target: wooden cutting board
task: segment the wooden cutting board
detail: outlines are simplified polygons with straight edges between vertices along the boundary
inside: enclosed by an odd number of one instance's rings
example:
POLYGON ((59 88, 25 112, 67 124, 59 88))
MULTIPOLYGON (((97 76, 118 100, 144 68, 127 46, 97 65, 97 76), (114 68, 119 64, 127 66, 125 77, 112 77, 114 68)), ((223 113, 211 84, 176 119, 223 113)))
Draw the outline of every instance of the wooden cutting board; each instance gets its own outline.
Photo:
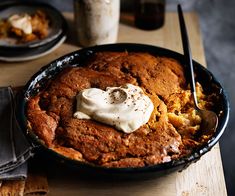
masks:
MULTIPOLYGON (((219 145, 217 144, 210 152, 205 155, 196 163, 191 165, 185 170, 181 172, 175 172, 160 178, 140 181, 108 181, 85 180, 79 176, 79 174, 74 175, 52 170, 48 172, 48 176, 50 191, 49 195, 54 196, 58 196, 62 195, 71 196, 77 195, 92 196, 102 195, 123 196, 127 195, 144 196, 158 195, 163 196, 198 196, 202 195, 221 196, 227 195, 220 153, 219 145)), ((177 13, 166 13, 165 23, 164 27, 158 30, 150 31, 139 30, 133 26, 133 16, 122 14, 120 24, 118 42, 142 43, 154 45, 171 49, 182 53, 181 40, 177 13)), ((0 86, 20 86, 25 84, 33 74, 41 67, 55 59, 65 54, 79 49, 75 41, 75 35, 72 30, 73 20, 73 13, 64 13, 67 19, 70 27, 70 31, 67 41, 55 51, 48 55, 39 59, 31 61, 19 63, 8 63, 0 62, 0 86)), ((206 66, 204 53, 201 34, 197 16, 195 13, 186 13, 185 18, 189 33, 190 41, 193 57, 198 62, 206 66)))

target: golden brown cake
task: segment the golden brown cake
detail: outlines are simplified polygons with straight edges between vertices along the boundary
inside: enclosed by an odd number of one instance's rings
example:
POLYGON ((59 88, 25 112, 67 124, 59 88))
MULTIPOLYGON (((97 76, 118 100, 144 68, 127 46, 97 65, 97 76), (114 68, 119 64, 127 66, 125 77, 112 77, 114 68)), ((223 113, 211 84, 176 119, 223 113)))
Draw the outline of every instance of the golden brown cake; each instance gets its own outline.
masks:
MULTIPOLYGON (((46 146, 63 155, 71 158, 92 164, 110 167, 140 167, 162 163, 170 161, 186 155, 209 139, 210 135, 203 134, 199 138, 197 133, 200 129, 201 118, 197 114, 194 107, 190 91, 187 86, 183 68, 178 61, 165 57, 157 57, 147 53, 119 52, 99 52, 94 55, 84 66, 67 68, 60 73, 54 80, 49 83, 47 88, 36 96, 30 99, 27 106, 27 115, 29 123, 29 128, 44 142, 46 146), (128 134, 117 130, 113 127, 93 120, 83 120, 74 118, 73 116, 76 105, 76 96, 81 90, 93 87, 103 89, 120 86, 129 83, 141 87, 145 93, 149 96, 154 105, 154 109, 148 122, 133 133, 128 134)), ((197 82, 197 90, 199 102, 201 108, 211 108, 212 104, 210 100, 211 96, 205 96, 200 85, 197 82)))

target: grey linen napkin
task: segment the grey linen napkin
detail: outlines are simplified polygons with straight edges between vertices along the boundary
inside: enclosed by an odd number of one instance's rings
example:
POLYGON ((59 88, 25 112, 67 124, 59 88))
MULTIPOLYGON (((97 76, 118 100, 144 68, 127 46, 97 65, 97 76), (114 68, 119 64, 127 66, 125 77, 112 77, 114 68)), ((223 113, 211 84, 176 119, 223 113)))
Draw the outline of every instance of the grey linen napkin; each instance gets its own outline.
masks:
POLYGON ((10 87, 2 87, 0 90, 0 180, 9 179, 19 179, 26 178, 27 174, 27 163, 24 163, 32 156, 31 152, 32 148, 31 146, 25 137, 18 124, 15 115, 15 102, 13 93, 10 87))

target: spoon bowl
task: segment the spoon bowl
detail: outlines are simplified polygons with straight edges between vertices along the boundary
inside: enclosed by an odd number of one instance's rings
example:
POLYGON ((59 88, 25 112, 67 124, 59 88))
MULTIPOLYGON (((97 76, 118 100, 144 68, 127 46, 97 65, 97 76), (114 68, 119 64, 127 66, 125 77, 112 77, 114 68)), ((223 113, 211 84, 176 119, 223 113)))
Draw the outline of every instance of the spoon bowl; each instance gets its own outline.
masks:
POLYGON ((208 136, 209 135, 210 135, 215 132, 215 130, 218 124, 218 118, 215 112, 207 110, 202 110, 198 108, 197 110, 202 120, 201 125, 201 129, 203 132, 206 131, 208 136))

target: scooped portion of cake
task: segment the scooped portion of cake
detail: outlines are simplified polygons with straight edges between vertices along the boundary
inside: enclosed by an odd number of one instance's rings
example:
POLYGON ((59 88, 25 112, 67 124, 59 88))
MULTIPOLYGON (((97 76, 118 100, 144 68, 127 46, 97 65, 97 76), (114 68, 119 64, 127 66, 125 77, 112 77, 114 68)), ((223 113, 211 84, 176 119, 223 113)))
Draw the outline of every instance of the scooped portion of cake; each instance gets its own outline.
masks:
POLYGON ((43 39, 47 37, 49 33, 49 24, 50 22, 48 17, 44 10, 37 10, 34 14, 23 13, 11 15, 9 18, 4 19, 0 19, 0 39, 3 38, 15 38, 17 44, 23 43, 27 43, 32 41, 39 40, 43 39))
MULTIPOLYGON (((47 147, 67 157, 92 164, 108 167, 140 167, 167 162, 190 154, 192 150, 198 147, 210 139, 210 135, 202 134, 198 134, 199 131, 203 133, 200 129, 201 119, 194 108, 193 100, 184 75, 184 70, 181 64, 176 60, 171 58, 152 55, 148 53, 130 52, 97 52, 80 67, 74 67, 66 68, 49 83, 46 88, 28 101, 27 108, 27 114, 29 125, 29 130, 36 134, 47 147), (115 94, 109 96, 117 96, 114 103, 116 108, 99 101, 106 98, 110 99, 106 93, 110 89, 118 89, 129 85, 130 88, 134 87, 146 97, 147 103, 152 104, 151 110, 136 99, 133 103, 131 113, 127 112, 126 108, 128 104, 120 104, 124 95, 115 94), (144 114, 148 109, 146 115, 135 114, 136 104, 138 104, 144 114), (129 131, 122 131, 118 123, 124 122, 124 120, 129 120, 124 126, 129 131), (134 119, 142 120, 142 124, 136 125, 134 119), (80 106, 81 102, 85 105, 80 106), (149 114, 148 118, 145 117, 149 114)), ((210 109, 213 107, 213 95, 205 95, 200 84, 197 82, 197 91, 200 107, 210 109)))

